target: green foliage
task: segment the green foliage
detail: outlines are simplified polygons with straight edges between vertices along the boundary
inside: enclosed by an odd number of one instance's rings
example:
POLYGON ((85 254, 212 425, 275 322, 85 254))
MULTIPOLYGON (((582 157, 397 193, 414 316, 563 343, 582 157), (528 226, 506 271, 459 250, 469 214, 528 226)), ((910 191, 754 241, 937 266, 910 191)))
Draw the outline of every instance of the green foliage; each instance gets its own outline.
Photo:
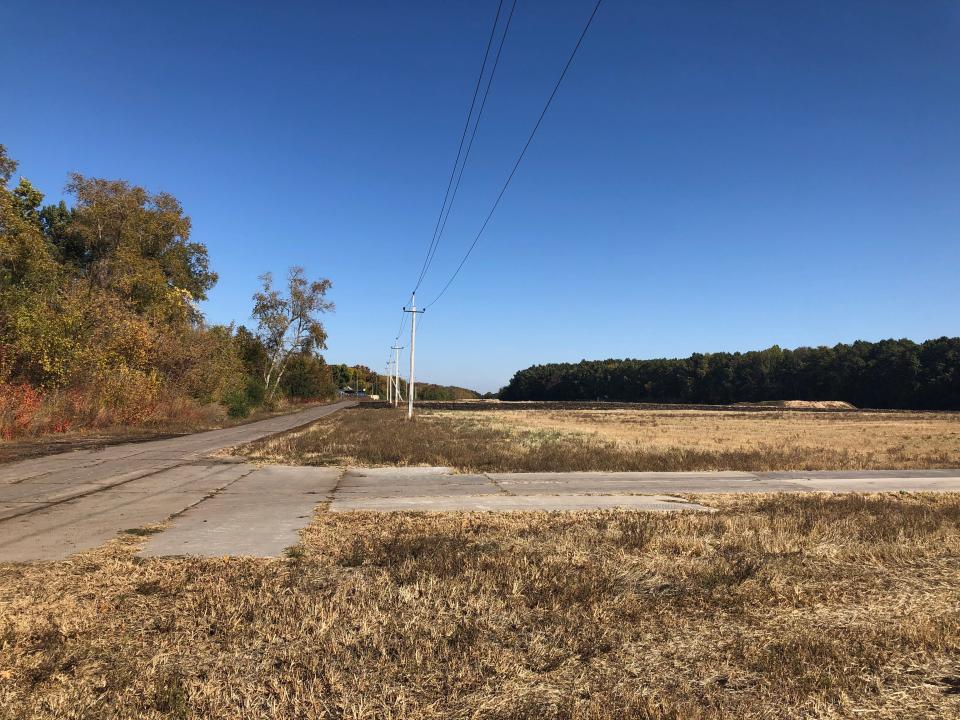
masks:
POLYGON ((943 337, 918 344, 908 340, 861 341, 833 346, 784 350, 776 346, 758 352, 699 354, 683 359, 581 361, 577 363, 539 365, 517 372, 500 394, 504 400, 609 400, 632 402, 669 402, 718 404, 772 400, 842 400, 865 408, 960 409, 960 338, 943 337))
POLYGON ((265 388, 262 381, 257 377, 250 377, 245 388, 245 394, 248 405, 257 406, 262 405, 265 399, 265 388))
POLYGON ((353 378, 353 370, 345 364, 342 363, 331 366, 332 378, 333 382, 338 389, 343 388, 349 385, 352 386, 353 378))
POLYGON ((227 409, 228 415, 233 418, 246 418, 250 413, 251 409, 251 405, 247 395, 243 390, 231 390, 223 397, 223 402, 227 409))
POLYGON ((270 360, 266 349, 261 341, 244 326, 239 326, 234 336, 234 341, 239 356, 247 374, 253 377, 262 379, 266 374, 270 360))
POLYGON ((291 357, 287 363, 286 370, 280 382, 286 396, 304 399, 330 398, 335 394, 335 389, 330 368, 323 359, 309 353, 301 353, 291 357))

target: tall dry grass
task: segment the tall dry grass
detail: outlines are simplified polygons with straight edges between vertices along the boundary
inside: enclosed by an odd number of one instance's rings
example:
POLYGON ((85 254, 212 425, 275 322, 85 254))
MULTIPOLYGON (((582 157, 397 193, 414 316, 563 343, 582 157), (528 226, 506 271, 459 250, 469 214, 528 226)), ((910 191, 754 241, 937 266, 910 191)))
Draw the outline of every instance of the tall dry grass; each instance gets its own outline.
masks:
POLYGON ((960 494, 859 496, 731 496, 709 498, 719 509, 711 514, 616 512, 484 514, 319 514, 303 534, 303 546, 287 559, 139 559, 133 555, 140 536, 60 563, 0 566, 0 718, 323 718, 599 720, 630 718, 952 718, 960 715, 960 494))
POLYGON ((234 450, 258 461, 316 465, 426 465, 449 466, 465 472, 601 471, 814 470, 960 467, 960 414, 926 414, 920 417, 894 414, 757 412, 645 411, 462 411, 422 410, 414 422, 406 421, 404 413, 390 409, 357 408, 323 419, 307 428, 268 438, 234 450))

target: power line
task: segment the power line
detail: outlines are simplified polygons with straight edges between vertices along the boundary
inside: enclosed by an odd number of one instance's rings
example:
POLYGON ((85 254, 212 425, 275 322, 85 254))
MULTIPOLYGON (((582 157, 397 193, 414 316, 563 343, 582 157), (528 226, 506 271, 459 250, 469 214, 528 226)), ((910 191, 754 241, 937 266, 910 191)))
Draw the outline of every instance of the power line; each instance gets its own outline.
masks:
POLYGON ((406 313, 402 313, 401 322, 397 333, 394 339, 399 339, 406 321, 406 313))
POLYGON ((448 183, 441 208, 432 238, 413 292, 415 293, 419 287, 425 274, 434 245, 437 241, 438 233, 459 163, 467 133, 469 129, 481 83, 486 67, 502 8, 503 0, 499 0, 497 10, 486 48, 484 57, 479 74, 476 81, 473 95, 464 128, 462 132, 455 161, 448 183))
POLYGON ((428 254, 428 259, 422 275, 418 282, 418 286, 429 270, 446 227, 474 141, 499 63, 502 52, 516 7, 518 0, 513 0, 510 12, 507 18, 505 26, 485 89, 474 126, 453 188, 447 208, 431 251, 428 254))
POLYGON ((493 205, 476 236, 454 272, 437 296, 423 307, 427 309, 439 300, 457 277, 479 240, 493 215, 516 172, 545 116, 594 19, 603 0, 597 0, 592 12, 577 41, 540 115, 510 172, 493 205))

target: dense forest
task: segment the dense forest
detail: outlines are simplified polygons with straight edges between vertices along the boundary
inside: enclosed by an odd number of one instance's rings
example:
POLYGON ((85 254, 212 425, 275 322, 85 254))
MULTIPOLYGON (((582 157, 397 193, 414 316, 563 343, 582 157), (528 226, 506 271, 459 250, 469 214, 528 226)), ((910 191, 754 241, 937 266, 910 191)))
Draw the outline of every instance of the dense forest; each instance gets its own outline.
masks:
POLYGON ((861 341, 833 346, 784 350, 777 346, 753 352, 696 354, 684 359, 614 360, 538 365, 517 372, 499 396, 505 400, 604 400, 634 402, 672 402, 718 404, 780 400, 842 400, 864 408, 960 409, 960 338, 943 337, 918 344, 908 340, 861 341))

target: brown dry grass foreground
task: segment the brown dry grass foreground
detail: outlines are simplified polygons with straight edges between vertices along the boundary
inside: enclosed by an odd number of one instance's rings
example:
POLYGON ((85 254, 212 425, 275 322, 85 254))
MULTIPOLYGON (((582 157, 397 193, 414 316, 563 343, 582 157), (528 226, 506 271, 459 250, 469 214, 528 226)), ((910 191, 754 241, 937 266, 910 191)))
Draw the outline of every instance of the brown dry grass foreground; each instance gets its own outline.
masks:
POLYGON ((420 410, 414 423, 406 422, 404 412, 388 409, 359 408, 325 418, 305 429, 279 435, 236 449, 235 453, 268 462, 319 465, 446 465, 465 472, 607 471, 790 470, 960 468, 960 413, 729 411, 621 409, 420 410))
POLYGON ((341 718, 618 719, 862 717, 881 718, 960 717, 960 494, 869 496, 712 496, 717 513, 647 514, 636 512, 473 514, 333 514, 320 509, 298 548, 285 559, 140 559, 133 554, 142 538, 132 535, 65 562, 0 566, 0 718, 341 718))

